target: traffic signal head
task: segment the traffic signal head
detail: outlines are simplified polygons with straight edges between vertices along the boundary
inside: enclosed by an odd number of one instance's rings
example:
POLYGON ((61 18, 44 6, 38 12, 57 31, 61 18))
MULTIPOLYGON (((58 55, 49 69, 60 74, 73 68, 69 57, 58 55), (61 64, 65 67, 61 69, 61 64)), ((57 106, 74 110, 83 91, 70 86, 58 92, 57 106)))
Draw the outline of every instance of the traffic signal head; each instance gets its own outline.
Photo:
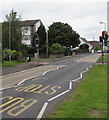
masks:
POLYGON ((103 39, 107 41, 108 39, 108 32, 107 31, 103 31, 102 34, 103 39))
POLYGON ((108 40, 108 35, 106 33, 104 36, 104 40, 108 41, 106 40, 108 40))
POLYGON ((107 40, 104 40, 104 46, 107 46, 107 40))
POLYGON ((35 40, 35 46, 38 47, 39 47, 39 39, 37 37, 35 40))
POLYGON ((103 36, 99 36, 99 39, 100 45, 103 45, 103 36))

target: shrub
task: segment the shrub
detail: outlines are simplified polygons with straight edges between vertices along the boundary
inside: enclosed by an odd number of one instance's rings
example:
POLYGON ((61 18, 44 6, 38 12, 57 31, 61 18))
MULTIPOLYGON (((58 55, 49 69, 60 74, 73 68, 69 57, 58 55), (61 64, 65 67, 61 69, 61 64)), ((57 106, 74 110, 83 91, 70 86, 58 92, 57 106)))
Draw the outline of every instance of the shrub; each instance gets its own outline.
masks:
POLYGON ((54 54, 63 54, 64 53, 64 49, 60 44, 56 43, 54 44, 50 47, 49 48, 49 53, 54 54))
POLYGON ((17 60, 18 56, 22 56, 22 53, 18 51, 14 50, 6 49, 4 49, 2 54, 3 56, 3 60, 9 60, 9 56, 11 55, 11 59, 13 60, 17 60))

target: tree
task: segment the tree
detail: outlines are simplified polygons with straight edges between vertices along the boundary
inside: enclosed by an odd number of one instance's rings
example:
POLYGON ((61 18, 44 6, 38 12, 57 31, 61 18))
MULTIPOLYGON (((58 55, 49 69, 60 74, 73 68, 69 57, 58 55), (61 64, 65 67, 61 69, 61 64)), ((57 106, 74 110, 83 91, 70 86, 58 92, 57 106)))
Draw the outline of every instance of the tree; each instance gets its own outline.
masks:
POLYGON ((72 27, 66 23, 65 24, 60 22, 56 22, 54 23, 51 25, 50 25, 48 33, 48 38, 49 42, 48 40, 49 46, 50 46, 55 43, 58 43, 62 45, 63 46, 67 47, 67 48, 72 46, 73 48, 77 46, 78 46, 79 42, 80 44, 79 37, 80 37, 78 33, 75 32, 77 31, 72 30, 72 27))
POLYGON ((21 26, 21 17, 19 17, 21 16, 17 17, 17 12, 15 12, 12 8, 12 10, 9 15, 6 15, 6 20, 4 21, 2 27, 3 28, 2 32, 3 30, 2 34, 3 38, 2 36, 3 46, 3 50, 5 48, 9 49, 9 32, 10 34, 10 38, 11 50, 15 50, 20 51, 22 46, 22 41, 21 26))
POLYGON ((35 53, 37 50, 37 49, 35 45, 36 43, 36 39, 38 39, 39 40, 38 45, 40 46, 38 46, 40 50, 41 53, 45 53, 46 51, 45 52, 46 44, 46 31, 44 25, 41 23, 40 27, 38 28, 37 32, 34 33, 32 41, 32 49, 36 49, 35 53))
POLYGON ((37 33, 39 38, 39 46, 40 48, 45 45, 46 45, 46 31, 44 26, 43 25, 42 23, 38 29, 37 33))

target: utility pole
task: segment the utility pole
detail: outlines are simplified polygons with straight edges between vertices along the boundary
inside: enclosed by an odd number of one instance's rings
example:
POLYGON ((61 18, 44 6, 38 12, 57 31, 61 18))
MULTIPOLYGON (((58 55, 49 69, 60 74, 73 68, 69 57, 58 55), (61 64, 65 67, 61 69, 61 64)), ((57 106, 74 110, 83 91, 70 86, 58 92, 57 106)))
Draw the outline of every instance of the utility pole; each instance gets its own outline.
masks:
POLYGON ((46 54, 48 58, 48 30, 46 28, 46 54))

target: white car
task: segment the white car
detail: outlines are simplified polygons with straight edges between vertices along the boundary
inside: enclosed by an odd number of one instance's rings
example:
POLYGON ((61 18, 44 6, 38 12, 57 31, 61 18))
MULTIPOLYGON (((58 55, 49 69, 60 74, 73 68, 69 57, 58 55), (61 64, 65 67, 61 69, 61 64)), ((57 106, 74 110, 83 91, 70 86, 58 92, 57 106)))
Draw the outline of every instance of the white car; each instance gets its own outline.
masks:
POLYGON ((102 50, 98 50, 97 53, 102 53, 102 50))

